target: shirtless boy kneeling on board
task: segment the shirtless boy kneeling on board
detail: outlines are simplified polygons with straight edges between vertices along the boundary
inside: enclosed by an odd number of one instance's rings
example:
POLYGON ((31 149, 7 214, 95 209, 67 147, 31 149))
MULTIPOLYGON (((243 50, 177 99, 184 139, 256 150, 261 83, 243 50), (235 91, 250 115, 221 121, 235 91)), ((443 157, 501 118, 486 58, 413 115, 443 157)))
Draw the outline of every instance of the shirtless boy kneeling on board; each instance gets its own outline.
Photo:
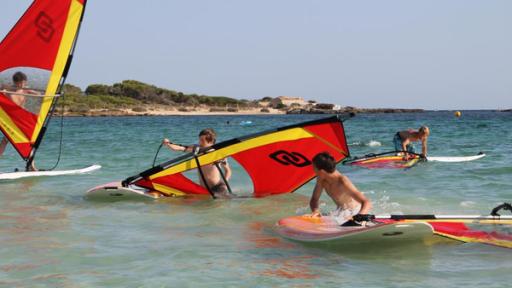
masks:
MULTIPOLYGON (((227 183, 225 183, 221 173, 220 167, 222 168, 224 177, 228 182, 231 177, 232 172, 226 158, 215 163, 201 166, 202 176, 200 172, 199 178, 201 186, 202 186, 209 190, 216 196, 227 196, 228 188, 227 183)), ((192 152, 198 147, 202 149, 210 147, 214 145, 216 141, 216 134, 214 130, 210 128, 208 128, 201 131, 198 136, 198 145, 192 145, 186 146, 172 143, 169 139, 164 139, 163 144, 173 151, 192 152)))
POLYGON ((422 150, 420 156, 424 159, 427 155, 427 140, 430 134, 430 129, 426 126, 421 126, 417 131, 411 130, 405 131, 401 131, 396 133, 393 139, 393 143, 396 151, 400 151, 404 153, 404 157, 406 158, 409 156, 408 153, 416 153, 414 145, 414 142, 418 142, 418 141, 422 143, 422 150))
POLYGON ((313 159, 313 165, 315 173, 317 177, 317 182, 310 201, 310 207, 312 211, 311 217, 321 217, 319 206, 319 200, 324 188, 327 193, 337 205, 337 209, 330 214, 340 226, 360 226, 362 222, 371 221, 372 217, 368 213, 372 206, 371 201, 362 194, 353 184, 348 177, 336 170, 336 160, 327 152, 323 152, 316 155, 313 159))
MULTIPOLYGON (((40 93, 34 90, 28 88, 28 79, 25 73, 19 71, 14 73, 12 79, 13 83, 12 87, 6 86, 4 85, 0 87, 0 92, 5 95, 13 102, 17 105, 24 108, 27 100, 25 95, 40 95, 40 93)), ((6 147, 8 143, 8 139, 4 137, 0 142, 0 156, 2 156, 6 147)), ((34 161, 29 163, 28 170, 31 171, 37 171, 34 161)))

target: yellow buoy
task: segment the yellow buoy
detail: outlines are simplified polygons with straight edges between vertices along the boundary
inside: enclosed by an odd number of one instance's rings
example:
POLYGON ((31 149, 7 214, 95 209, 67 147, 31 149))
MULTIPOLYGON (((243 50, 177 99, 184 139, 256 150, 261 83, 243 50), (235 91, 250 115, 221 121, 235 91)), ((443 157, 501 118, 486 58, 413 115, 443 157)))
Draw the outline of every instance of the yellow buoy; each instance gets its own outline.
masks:
POLYGON ((459 111, 457 111, 453 114, 457 117, 461 117, 461 114, 463 114, 459 111))

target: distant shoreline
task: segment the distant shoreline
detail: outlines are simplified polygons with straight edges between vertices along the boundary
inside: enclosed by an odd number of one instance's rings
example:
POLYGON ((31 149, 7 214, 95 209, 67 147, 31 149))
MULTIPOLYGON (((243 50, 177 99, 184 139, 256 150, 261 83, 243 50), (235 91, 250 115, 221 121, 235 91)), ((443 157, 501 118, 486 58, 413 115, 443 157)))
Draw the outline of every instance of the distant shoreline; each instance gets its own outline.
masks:
MULTIPOLYGON (((382 108, 369 109, 365 108, 353 108, 346 110, 329 110, 309 111, 302 113, 288 113, 286 111, 275 109, 267 109, 268 112, 264 112, 259 108, 246 109, 235 111, 210 111, 209 108, 186 108, 188 111, 182 108, 179 110, 173 108, 167 109, 160 107, 146 107, 137 109, 133 108, 107 109, 92 109, 88 111, 77 112, 71 111, 66 111, 63 116, 70 117, 105 117, 128 116, 225 116, 248 115, 299 115, 331 115, 343 113, 369 114, 382 113, 421 113, 425 111, 421 109, 404 109, 382 108)), ((60 114, 60 112, 56 112, 56 114, 60 114)))
MULTIPOLYGON (((153 109, 142 112, 138 112, 134 111, 130 108, 123 108, 121 109, 96 109, 85 112, 73 112, 67 111, 64 113, 64 117, 116 117, 131 116, 135 117, 146 116, 245 116, 272 115, 331 115, 352 112, 356 114, 389 114, 412 113, 437 112, 452 112, 458 110, 434 110, 412 109, 374 108, 363 108, 347 111, 342 110, 338 111, 324 111, 324 113, 305 113, 301 114, 297 113, 287 113, 283 111, 275 109, 269 109, 269 112, 261 112, 261 109, 250 109, 233 112, 224 111, 218 112, 211 112, 207 109, 196 109, 192 111, 185 112, 174 109, 153 109)), ((504 112, 512 112, 512 109, 500 110, 502 109, 478 109, 476 110, 460 110, 463 111, 481 111, 504 112)), ((54 115, 60 115, 60 111, 56 111, 54 115)))
POLYGON ((64 87, 64 95, 63 100, 56 108, 57 115, 64 111, 64 116, 81 117, 131 116, 205 115, 273 115, 296 114, 319 114, 360 113, 400 113, 423 112, 423 109, 382 108, 371 109, 337 105, 328 103, 318 103, 314 100, 307 100, 301 97, 287 96, 270 97, 266 96, 260 99, 249 100, 245 99, 238 99, 222 96, 210 96, 185 93, 158 87, 135 80, 125 80, 112 85, 98 84, 90 84, 84 92, 78 87, 67 83, 64 87))

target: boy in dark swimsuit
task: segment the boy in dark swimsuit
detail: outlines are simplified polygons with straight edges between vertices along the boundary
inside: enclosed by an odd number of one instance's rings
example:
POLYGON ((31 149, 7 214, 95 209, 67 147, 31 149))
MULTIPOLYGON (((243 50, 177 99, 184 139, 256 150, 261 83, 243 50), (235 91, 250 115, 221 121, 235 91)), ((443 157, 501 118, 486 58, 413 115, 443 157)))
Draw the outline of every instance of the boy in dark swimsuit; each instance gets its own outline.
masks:
MULTIPOLYGON (((219 171, 216 164, 220 164, 220 167, 222 167, 224 176, 227 181, 231 178, 232 172, 231 168, 228 163, 226 158, 215 163, 201 166, 202 176, 199 177, 201 186, 202 186, 210 190, 215 195, 227 196, 228 189, 227 185, 222 178, 221 171, 219 171)), ((208 128, 201 131, 199 135, 198 145, 185 146, 172 143, 169 139, 164 139, 163 144, 173 151, 192 152, 198 147, 202 149, 210 147, 216 143, 216 134, 212 128, 208 128)))
POLYGON ((395 147, 395 151, 400 151, 405 153, 404 157, 407 157, 409 155, 406 153, 415 153, 415 149, 413 143, 414 142, 421 141, 422 145, 422 150, 421 155, 423 158, 427 156, 427 140, 430 134, 430 129, 426 126, 421 126, 417 132, 412 130, 408 131, 401 131, 396 133, 393 139, 393 142, 395 147))

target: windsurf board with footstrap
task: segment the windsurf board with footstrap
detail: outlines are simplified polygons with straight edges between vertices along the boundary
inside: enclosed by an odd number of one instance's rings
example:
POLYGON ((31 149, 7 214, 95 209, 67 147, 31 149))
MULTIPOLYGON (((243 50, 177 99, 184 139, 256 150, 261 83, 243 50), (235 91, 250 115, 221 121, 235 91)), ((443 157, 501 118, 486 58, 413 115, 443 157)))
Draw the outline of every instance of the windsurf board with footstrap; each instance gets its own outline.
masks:
POLYGON ((426 239, 426 237, 438 236, 457 241, 478 243, 508 248, 512 248, 512 235, 510 231, 512 224, 512 216, 503 216, 498 213, 501 209, 512 211, 512 207, 508 202, 494 208, 490 215, 398 215, 376 216, 371 222, 363 222, 363 226, 341 226, 330 216, 315 217, 305 216, 294 216, 281 219, 276 225, 276 230, 278 234, 285 238, 301 242, 310 242, 322 244, 339 245, 361 243, 379 243, 385 240, 411 240, 426 239))
POLYGON ((341 226, 330 216, 317 217, 303 216, 293 216, 279 220, 276 227, 277 233, 283 237, 292 240, 303 242, 309 242, 332 245, 363 244, 376 243, 384 241, 410 241, 419 240, 431 236, 433 233, 432 227, 426 223, 419 222, 411 223, 394 223, 376 222, 363 227, 352 226, 346 227, 341 226))

